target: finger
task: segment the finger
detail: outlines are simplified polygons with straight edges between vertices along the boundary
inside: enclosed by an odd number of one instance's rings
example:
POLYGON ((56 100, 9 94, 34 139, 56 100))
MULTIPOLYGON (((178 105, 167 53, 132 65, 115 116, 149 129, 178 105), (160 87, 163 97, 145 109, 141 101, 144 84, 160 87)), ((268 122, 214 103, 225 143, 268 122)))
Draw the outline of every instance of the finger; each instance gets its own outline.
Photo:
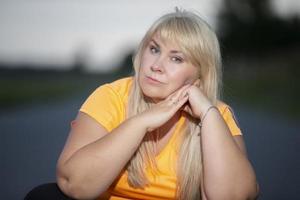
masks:
POLYGON ((182 87, 171 94, 165 99, 166 102, 173 103, 177 101, 178 101, 181 96, 182 92, 190 85, 186 85, 182 86, 182 87))
POLYGON ((181 94, 179 98, 180 99, 184 97, 189 95, 189 92, 190 86, 186 88, 181 92, 181 94))
POLYGON ((188 105, 184 105, 183 107, 182 105, 182 110, 186 112, 188 112, 188 105))
POLYGON ((190 113, 191 111, 190 106, 186 104, 187 105, 183 105, 181 109, 185 112, 190 113))
POLYGON ((170 95, 169 96, 167 99, 179 99, 182 95, 185 90, 186 92, 186 89, 190 87, 189 83, 188 85, 185 85, 183 86, 179 89, 174 92, 170 95))
POLYGON ((168 98, 170 97, 174 97, 180 95, 178 94, 182 94, 180 93, 186 89, 186 88, 190 87, 190 84, 186 84, 188 85, 185 85, 181 87, 175 91, 171 94, 170 94, 168 98))
POLYGON ((190 106, 186 106, 186 107, 184 111, 189 114, 192 115, 193 114, 191 109, 190 106))
POLYGON ((189 86, 190 85, 186 85, 184 86, 171 95, 166 99, 168 104, 170 105, 175 104, 176 104, 187 94, 186 91, 189 86))
POLYGON ((188 100, 188 96, 186 96, 180 99, 175 103, 173 103, 173 107, 176 111, 180 109, 187 101, 188 100))

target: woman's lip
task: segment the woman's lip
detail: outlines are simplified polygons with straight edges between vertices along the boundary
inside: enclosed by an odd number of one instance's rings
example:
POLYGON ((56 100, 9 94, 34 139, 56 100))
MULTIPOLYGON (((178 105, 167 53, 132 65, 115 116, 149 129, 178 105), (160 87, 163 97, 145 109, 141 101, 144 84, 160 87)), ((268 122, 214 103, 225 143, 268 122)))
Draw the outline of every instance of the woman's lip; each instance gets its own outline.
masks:
POLYGON ((153 82, 160 83, 164 83, 156 79, 149 76, 146 76, 146 78, 153 82))

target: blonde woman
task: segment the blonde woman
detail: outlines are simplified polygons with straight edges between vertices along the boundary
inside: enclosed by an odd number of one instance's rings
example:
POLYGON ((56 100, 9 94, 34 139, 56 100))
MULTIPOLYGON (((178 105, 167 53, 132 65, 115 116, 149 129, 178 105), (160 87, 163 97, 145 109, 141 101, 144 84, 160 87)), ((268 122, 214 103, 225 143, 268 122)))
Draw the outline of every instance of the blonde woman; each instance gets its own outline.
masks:
POLYGON ((78 199, 179 199, 183 200, 202 199, 254 199, 258 192, 255 174, 247 157, 241 132, 235 121, 229 106, 219 100, 219 93, 221 82, 221 59, 218 41, 215 34, 206 22, 194 13, 179 10, 161 17, 150 28, 141 42, 134 59, 135 75, 101 86, 93 92, 81 107, 76 119, 73 123, 67 142, 57 164, 57 183, 61 190, 68 196, 78 199))

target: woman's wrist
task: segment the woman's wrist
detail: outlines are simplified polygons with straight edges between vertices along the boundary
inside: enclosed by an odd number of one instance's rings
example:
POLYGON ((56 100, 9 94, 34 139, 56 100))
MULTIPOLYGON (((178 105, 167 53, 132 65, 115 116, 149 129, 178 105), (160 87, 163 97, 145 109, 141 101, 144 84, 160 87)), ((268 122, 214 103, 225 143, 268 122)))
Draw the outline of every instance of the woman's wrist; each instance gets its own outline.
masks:
POLYGON ((139 115, 136 115, 131 117, 127 120, 129 124, 132 124, 133 125, 135 130, 140 130, 144 132, 147 132, 147 128, 148 128, 146 124, 145 125, 145 121, 142 116, 138 114, 139 115))
POLYGON ((199 116, 199 120, 203 120, 203 118, 205 114, 208 110, 209 109, 214 105, 209 102, 207 103, 202 105, 201 108, 199 116))
POLYGON ((216 106, 212 105, 210 105, 206 110, 206 111, 202 113, 202 115, 200 119, 200 123, 199 121, 198 125, 200 129, 200 131, 198 135, 201 135, 202 127, 204 123, 205 119, 210 112, 215 109, 216 110, 218 111, 218 108, 216 106))
POLYGON ((202 123, 205 119, 206 117, 212 109, 218 110, 218 108, 216 106, 212 105, 210 105, 202 115, 200 119, 200 123, 202 123))

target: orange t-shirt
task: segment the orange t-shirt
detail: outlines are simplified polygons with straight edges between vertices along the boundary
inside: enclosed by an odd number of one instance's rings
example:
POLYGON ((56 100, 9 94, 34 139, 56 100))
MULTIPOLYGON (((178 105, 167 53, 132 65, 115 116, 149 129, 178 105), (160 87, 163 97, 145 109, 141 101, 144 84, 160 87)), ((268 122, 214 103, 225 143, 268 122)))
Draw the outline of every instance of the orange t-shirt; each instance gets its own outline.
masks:
MULTIPOLYGON (((138 189, 130 187, 127 181, 127 171, 122 172, 119 177, 110 188, 105 195, 106 197, 100 197, 99 199, 121 200, 130 199, 146 199, 150 200, 167 199, 175 199, 176 185, 176 173, 175 169, 177 156, 176 149, 176 139, 184 127, 183 126, 185 118, 182 116, 176 126, 173 134, 167 144, 160 153, 156 157, 158 171, 155 176, 150 167, 146 171, 149 182, 149 185, 143 189, 138 189)), ((84 103, 80 109, 80 111, 85 113, 92 117, 110 132, 126 119, 126 111, 129 92, 132 82, 132 77, 121 79, 109 84, 105 84, 96 89, 88 98, 84 103)), ((218 108, 230 130, 232 135, 241 135, 241 131, 238 126, 229 106, 221 102, 220 101, 218 108)))

